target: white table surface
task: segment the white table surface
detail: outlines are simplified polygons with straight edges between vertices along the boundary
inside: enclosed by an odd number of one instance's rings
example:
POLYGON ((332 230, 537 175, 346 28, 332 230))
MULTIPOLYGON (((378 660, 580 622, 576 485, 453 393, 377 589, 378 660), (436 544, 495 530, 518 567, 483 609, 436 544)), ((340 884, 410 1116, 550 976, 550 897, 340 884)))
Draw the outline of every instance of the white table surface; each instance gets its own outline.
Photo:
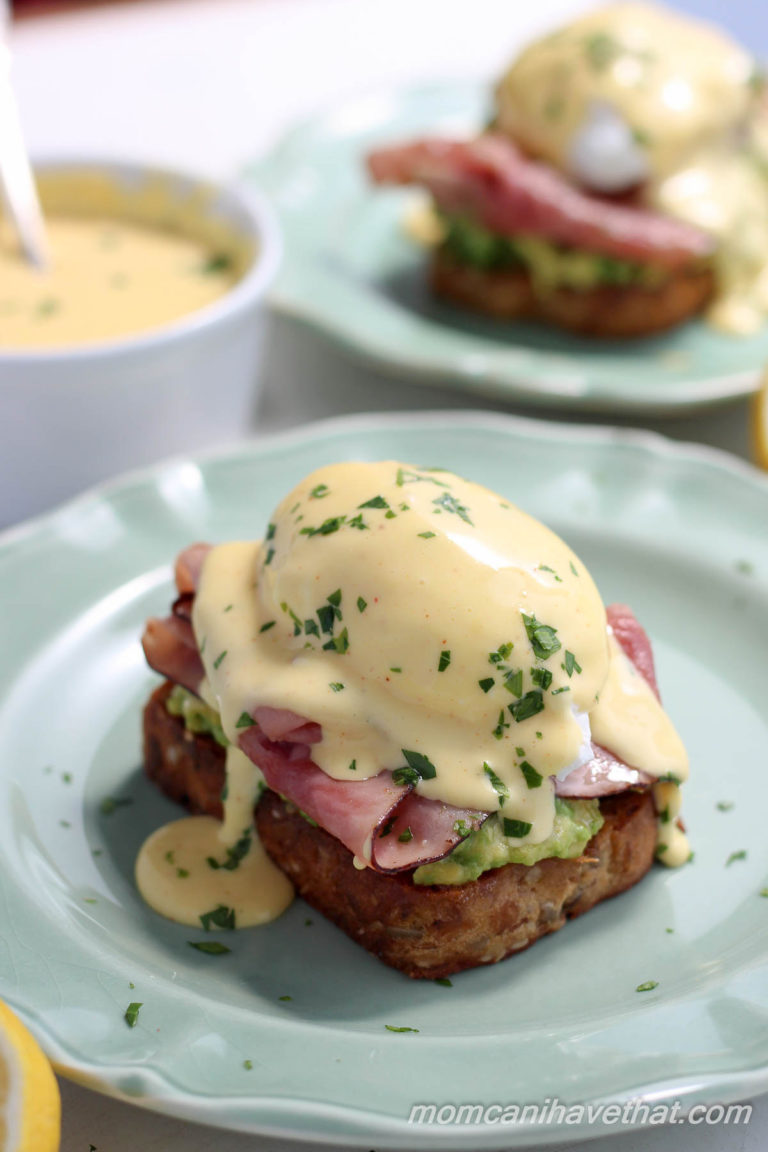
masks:
MULTIPOLYGON (((493 75, 517 44, 545 25, 581 7, 579 0, 539 0, 535 5, 498 0, 150 0, 25 22, 14 30, 15 75, 23 122, 34 154, 106 154, 167 163, 217 177, 229 177, 276 140, 289 123, 335 99, 377 85, 438 78, 493 75)), ((262 366, 265 384, 258 430, 263 433, 337 413, 421 408, 500 407, 449 389, 416 387, 351 363, 321 340, 289 322, 275 319, 271 323, 262 366)), ((62 1152, 136 1152, 308 1152, 310 1145, 219 1132, 159 1116, 62 1082, 64 1114, 62 1152)), ((748 1126, 649 1129, 581 1144, 583 1152, 602 1152, 617 1145, 624 1152, 752 1152, 768 1147, 768 1097, 761 1097, 748 1126)), ((644 425, 675 437, 712 444, 747 457, 747 405, 738 403, 722 410, 644 425)), ((554 1152, 574 1147, 568 1138, 554 1152)))

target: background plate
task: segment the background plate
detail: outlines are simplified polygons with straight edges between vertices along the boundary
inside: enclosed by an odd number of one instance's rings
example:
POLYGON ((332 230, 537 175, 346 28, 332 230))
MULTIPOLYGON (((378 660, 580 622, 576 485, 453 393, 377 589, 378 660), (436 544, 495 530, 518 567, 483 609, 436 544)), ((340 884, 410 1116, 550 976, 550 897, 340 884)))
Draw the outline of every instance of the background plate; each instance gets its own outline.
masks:
POLYGON ((374 189, 366 179, 363 158, 371 147, 427 133, 466 134, 477 130, 487 118, 488 86, 454 83, 375 93, 336 107, 293 130, 273 152, 246 173, 274 202, 284 229, 286 258, 271 300, 279 310, 298 317, 360 357, 424 383, 446 384, 520 403, 585 410, 666 414, 707 405, 754 392, 761 368, 768 359, 768 326, 756 336, 741 339, 722 335, 697 320, 663 337, 628 341, 595 341, 534 324, 504 325, 433 300, 424 283, 425 254, 406 237, 401 224, 413 189, 374 189))
POLYGON ((768 899, 768 841, 765 836, 768 660, 768 483, 752 470, 717 454, 640 435, 461 413, 354 419, 323 424, 201 462, 181 461, 120 481, 4 537, 0 544, 0 594, 4 608, 0 675, 0 994, 20 1011, 67 1076, 158 1110, 227 1127, 368 1147, 496 1148, 557 1139, 551 1126, 408 1127, 412 1103, 628 1100, 638 1096, 728 1101, 768 1087, 768 899), (381 965, 300 902, 272 926, 238 933, 225 957, 204 956, 186 946, 195 933, 154 916, 139 900, 132 881, 132 864, 142 838, 176 811, 141 778, 139 710, 155 679, 144 666, 138 640, 146 615, 165 611, 171 590, 169 560, 189 540, 258 536, 278 499, 311 468, 339 459, 390 457, 452 468, 502 492, 562 533, 590 567, 606 599, 626 599, 652 632, 666 703, 690 750, 694 772, 684 802, 696 862, 673 872, 657 867, 645 882, 502 965, 457 976, 451 988, 408 980, 381 965), (131 1000, 143 1003, 137 1027, 128 1029, 122 1015, 131 1000), (419 1028, 419 1034, 388 1033, 384 1024, 419 1028), (637 994, 637 984, 658 980, 655 991, 637 994), (726 867, 730 853, 748 854, 726 867))

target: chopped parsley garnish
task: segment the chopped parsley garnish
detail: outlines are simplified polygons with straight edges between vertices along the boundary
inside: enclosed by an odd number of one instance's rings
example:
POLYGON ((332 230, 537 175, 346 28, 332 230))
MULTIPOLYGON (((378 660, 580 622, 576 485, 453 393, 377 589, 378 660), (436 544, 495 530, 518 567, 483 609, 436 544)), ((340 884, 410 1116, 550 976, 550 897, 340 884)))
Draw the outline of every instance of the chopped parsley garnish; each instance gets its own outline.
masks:
POLYGON ((187 869, 181 867, 177 867, 176 872, 177 878, 183 879, 189 877, 190 873, 187 869))
POLYGON ((760 889, 760 896, 763 898, 768 898, 768 887, 760 889))
POLYGON ((224 869, 230 871, 236 870, 239 866, 241 862, 250 850, 252 839, 250 829, 246 829, 243 834, 233 846, 226 849, 226 859, 222 862, 217 861, 214 857, 207 857, 207 863, 213 870, 224 869))
POLYGON ((534 615, 530 616, 521 613, 527 635, 535 654, 538 659, 545 660, 561 648, 561 644, 556 635, 557 630, 550 626, 539 622, 534 615))
POLYGON ((111 815, 120 807, 131 805, 134 801, 128 797, 117 798, 107 797, 101 801, 100 808, 101 813, 105 815, 111 815))
POLYGON ((210 931, 212 927, 228 930, 234 930, 236 926, 235 919, 235 911, 223 905, 220 905, 211 911, 200 915, 199 919, 203 927, 206 931, 210 931))
POLYGON ((545 668, 537 667, 531 669, 531 679, 534 684, 546 691, 551 685, 553 677, 551 671, 545 668))
POLYGON ((443 672, 448 668, 451 662, 451 650, 444 649, 440 653, 438 665, 438 672, 443 672))
POLYGON ((653 980, 649 980, 637 986, 636 989, 637 992, 643 992, 650 991, 658 987, 658 981, 653 980))
POLYGON ((456 834, 462 837, 469 836, 473 829, 470 824, 463 819, 457 819, 454 824, 453 829, 456 834))
POLYGON ((421 779, 427 780, 435 778, 437 774, 435 766, 427 756, 416 751, 401 749, 402 753, 407 762, 407 767, 401 767, 394 770, 392 775, 394 782, 400 784, 405 783, 415 785, 421 779))
POLYGON ((253 1061, 250 1059, 245 1059, 243 1062, 243 1068, 249 1071, 253 1069, 253 1061))
POLYGON ((572 561, 569 561, 569 563, 570 569, 574 576, 578 577, 579 573, 572 561))
POLYGON ((380 495, 378 495, 365 502, 358 505, 358 509, 364 509, 368 508, 375 509, 389 509, 389 503, 380 495))
POLYGON ((346 521, 346 516, 342 515, 328 518, 319 527, 311 527, 307 526, 300 529, 300 534, 312 537, 316 535, 321 535, 325 536, 337 532, 346 521))
POLYGON ((275 554, 275 549, 270 547, 268 551, 265 559, 264 564, 266 566, 270 565, 273 558, 275 554))
POLYGON ((398 841, 405 843, 410 842, 413 838, 413 834, 410 827, 406 827, 398 836, 398 841))
MULTIPOLYGON (((305 635, 313 635, 319 638, 320 637, 320 633, 317 622, 311 619, 306 619, 304 622, 304 629, 305 635)), ((332 631, 333 624, 328 631, 332 631)))
POLYGON ((353 759, 350 763, 348 767, 349 771, 356 771, 357 766, 356 763, 356 759, 353 759))
POLYGON ((569 677, 572 677, 574 671, 578 674, 582 673, 582 669, 575 657, 570 651, 566 650, 565 655, 565 661, 561 666, 566 672, 569 677))
POLYGON ((344 690, 344 684, 340 682, 330 682, 329 686, 331 690, 337 693, 344 690))
POLYGON ((731 853, 726 862, 726 867, 737 861, 743 860, 747 858, 747 850, 739 850, 731 853))
POLYGON ((499 799, 499 806, 503 807, 504 803, 509 797, 509 790, 505 782, 498 776, 487 762, 484 762, 483 769, 499 799))
POLYGON ((292 997, 289 995, 283 995, 279 997, 278 996, 278 1000, 282 1002, 288 1002, 292 1001, 292 997))
POLYGON ((499 646, 499 647, 496 651, 489 653, 488 659, 490 663, 498 665, 507 660, 512 651, 514 646, 512 642, 507 642, 499 646))
POLYGON ((473 522, 469 516, 467 507, 460 502, 456 497, 447 492, 445 492, 431 502, 439 508, 456 515, 462 520, 472 526, 473 522))
POLYGON ((502 740, 504 730, 509 728, 509 723, 505 721, 503 708, 499 713, 499 718, 496 726, 492 733, 497 740, 502 740))
POLYGON ((449 978, 445 977, 441 977, 439 978, 435 978, 434 982, 440 986, 449 987, 453 987, 452 982, 449 978))
POLYGON ((390 667, 389 670, 392 673, 402 674, 402 668, 400 667, 390 667))
POLYGON ((235 727, 238 729, 242 729, 254 726, 256 722, 247 711, 243 711, 237 721, 235 727))
POLYGON ((225 614, 230 612, 234 607, 234 604, 230 603, 222 610, 225 614))
POLYGON ((566 686, 562 686, 556 689, 553 689, 551 694, 554 696, 568 692, 570 692, 570 687, 566 686))
POLYGON ((386 1030, 398 1033, 418 1033, 419 1029, 407 1026, 393 1026, 386 1023, 384 1026, 386 1030))
POLYGON ((310 491, 310 498, 315 499, 319 499, 323 498, 329 494, 329 489, 327 485, 323 483, 316 486, 310 491))
POLYGON ((435 478, 434 476, 423 476, 412 470, 403 468, 398 468, 396 479, 396 483, 398 487, 403 487, 406 483, 421 482, 430 482, 442 488, 449 488, 448 484, 435 478))
POLYGON ((537 570, 546 572, 552 574, 557 582, 562 582, 562 579, 556 572, 553 568, 544 564, 539 565, 537 570))
POLYGON ((317 609, 317 615, 320 623, 320 627, 323 633, 328 634, 332 633, 336 617, 336 612, 334 606, 330 604, 326 604, 317 609))
POLYGON ((584 47, 586 56, 591 67, 597 72, 602 72, 611 67, 614 62, 624 51, 622 45, 613 37, 605 32, 596 32, 585 39, 584 47))
POLYGON ((227 655, 229 651, 225 649, 216 658, 213 663, 213 668, 217 670, 220 666, 227 655))
POLYGON ((717 810, 724 812, 730 811, 734 807, 734 803, 730 801, 719 801, 716 805, 717 810))
POLYGON ((73 778, 71 773, 67 772, 64 772, 60 775, 63 783, 67 784, 71 783, 73 778))
POLYGON ((672 783, 677 785, 681 785, 682 781, 680 777, 673 773, 668 773, 657 777, 656 783, 667 782, 672 783))
POLYGON ((363 613, 367 607, 367 601, 360 595, 357 599, 357 607, 359 612, 363 613))
POLYGON ((543 780, 543 776, 526 760, 523 760, 519 766, 524 776, 527 785, 529 789, 536 788, 540 786, 543 780))
POLYGON ((508 691, 519 699, 522 695, 523 685, 523 672, 521 668, 513 672, 511 670, 505 673, 504 678, 504 686, 508 691))
MULTIPOLYGON (((332 605, 335 609, 338 609, 341 603, 342 597, 341 589, 338 589, 328 596, 327 599, 328 603, 332 605)), ((341 617, 341 612, 337 613, 339 620, 341 617)))
POLYGON ((188 946, 206 954, 213 955, 223 955, 231 952, 231 949, 225 945, 217 941, 202 941, 198 942, 192 941, 187 941, 188 946))
POLYGON ((509 710, 516 722, 520 723, 543 711, 544 707, 543 696, 541 690, 531 690, 525 694, 522 698, 512 704, 508 705, 509 710))
POLYGON ((276 621, 272 620, 265 623, 259 629, 260 633, 264 633, 268 631, 275 626, 276 621))
POLYGON ((339 635, 333 638, 323 645, 323 650, 333 650, 340 654, 346 653, 349 647, 348 632, 346 626, 339 635))
POLYGON ((479 686, 483 692, 487 694, 494 685, 496 681, 491 677, 478 681, 479 686))
POLYGON ((140 1002, 131 1002, 125 1012, 124 1018, 129 1027, 134 1028, 138 1020, 139 1012, 144 1003, 140 1002))
POLYGON ((502 821, 503 825, 503 832, 504 836, 512 838, 524 838, 531 830, 532 824, 526 821, 504 817, 502 821))
POLYGON ((266 541, 270 541, 274 538, 276 530, 276 525, 273 523, 269 523, 267 529, 265 539, 266 541))
POLYGON ((394 818, 391 818, 384 826, 379 834, 379 838, 384 838, 389 835, 392 831, 395 823, 394 818))
POLYGON ((200 269, 201 273, 205 275, 213 275, 231 271, 234 266, 234 262, 233 258, 229 253, 222 252, 212 254, 206 258, 200 269))
POLYGON ((435 537, 436 533, 432 531, 426 531, 417 534, 420 538, 429 539, 435 537))

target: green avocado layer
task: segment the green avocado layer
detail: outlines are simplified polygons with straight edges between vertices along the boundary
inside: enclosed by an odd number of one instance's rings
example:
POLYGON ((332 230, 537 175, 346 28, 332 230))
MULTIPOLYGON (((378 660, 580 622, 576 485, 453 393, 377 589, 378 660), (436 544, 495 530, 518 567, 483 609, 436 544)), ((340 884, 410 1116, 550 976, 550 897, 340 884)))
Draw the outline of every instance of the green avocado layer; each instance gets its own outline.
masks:
POLYGON ((500 815, 494 814, 487 819, 480 829, 472 833, 447 856, 433 863, 420 866, 414 872, 414 883, 422 885, 445 884, 458 885, 477 879, 483 872, 512 863, 531 865, 548 857, 571 858, 580 856, 589 840, 597 833, 604 823, 597 800, 564 800, 556 797, 554 823, 551 835, 543 842, 522 844, 504 835, 500 815))
POLYGON ((657 286, 664 278, 663 270, 650 264, 630 261, 577 249, 562 247, 536 236, 522 235, 511 237, 493 233, 467 218, 444 215, 440 216, 446 230, 442 249, 456 264, 470 266, 485 271, 524 271, 529 274, 537 291, 559 288, 588 289, 603 286, 657 286))
POLYGON ((166 709, 171 715, 182 717, 187 732, 210 735, 220 745, 225 748, 229 745, 221 725, 218 712, 206 704, 198 697, 179 685, 175 685, 166 701, 166 709))
MULTIPOLYGON (((421 885, 444 884, 458 885, 476 879, 485 871, 512 863, 531 865, 547 857, 573 858, 579 856, 588 842, 603 825, 598 800, 564 800, 556 798, 553 831, 547 839, 537 844, 522 844, 504 836, 498 813, 490 816, 479 830, 472 833, 446 857, 433 863, 420 866, 414 873, 414 882, 421 885)), ((208 734, 225 749, 229 743, 221 726, 219 714, 188 690, 176 684, 166 700, 167 712, 183 719, 186 730, 194 734, 208 734)))

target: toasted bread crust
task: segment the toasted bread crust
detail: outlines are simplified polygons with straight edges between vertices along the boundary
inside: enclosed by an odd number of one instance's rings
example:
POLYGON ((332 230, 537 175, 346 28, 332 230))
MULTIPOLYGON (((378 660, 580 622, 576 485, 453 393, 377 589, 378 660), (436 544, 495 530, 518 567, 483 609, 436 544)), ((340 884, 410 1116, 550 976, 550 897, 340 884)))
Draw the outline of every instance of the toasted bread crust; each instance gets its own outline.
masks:
POLYGON ((661 284, 653 288, 637 286, 606 285, 588 289, 558 289, 542 294, 535 294, 530 277, 525 271, 487 271, 456 263, 440 248, 433 255, 430 273, 431 288, 435 293, 464 307, 506 320, 536 319, 585 335, 609 338, 631 338, 651 335, 679 325, 700 311, 711 298, 714 290, 714 275, 709 267, 691 264, 673 273, 661 284))
MULTIPOLYGON (((300 895, 380 960, 414 978, 443 978, 472 967, 494 963, 525 948, 607 898, 636 884, 652 865, 656 839, 656 818, 650 790, 631 790, 600 801, 605 824, 588 845, 583 856, 573 860, 548 859, 531 866, 513 864, 484 873, 477 881, 459 886, 420 886, 413 883, 411 872, 389 875, 354 867, 352 853, 320 827, 315 827, 272 791, 265 792, 256 809, 256 825, 265 849, 294 883, 300 895)), ((220 794, 224 781, 224 751, 209 737, 186 734, 181 720, 168 714, 164 704, 171 687, 165 684, 153 693, 144 713, 145 771, 169 797, 186 805, 193 812, 222 816, 220 794)))

